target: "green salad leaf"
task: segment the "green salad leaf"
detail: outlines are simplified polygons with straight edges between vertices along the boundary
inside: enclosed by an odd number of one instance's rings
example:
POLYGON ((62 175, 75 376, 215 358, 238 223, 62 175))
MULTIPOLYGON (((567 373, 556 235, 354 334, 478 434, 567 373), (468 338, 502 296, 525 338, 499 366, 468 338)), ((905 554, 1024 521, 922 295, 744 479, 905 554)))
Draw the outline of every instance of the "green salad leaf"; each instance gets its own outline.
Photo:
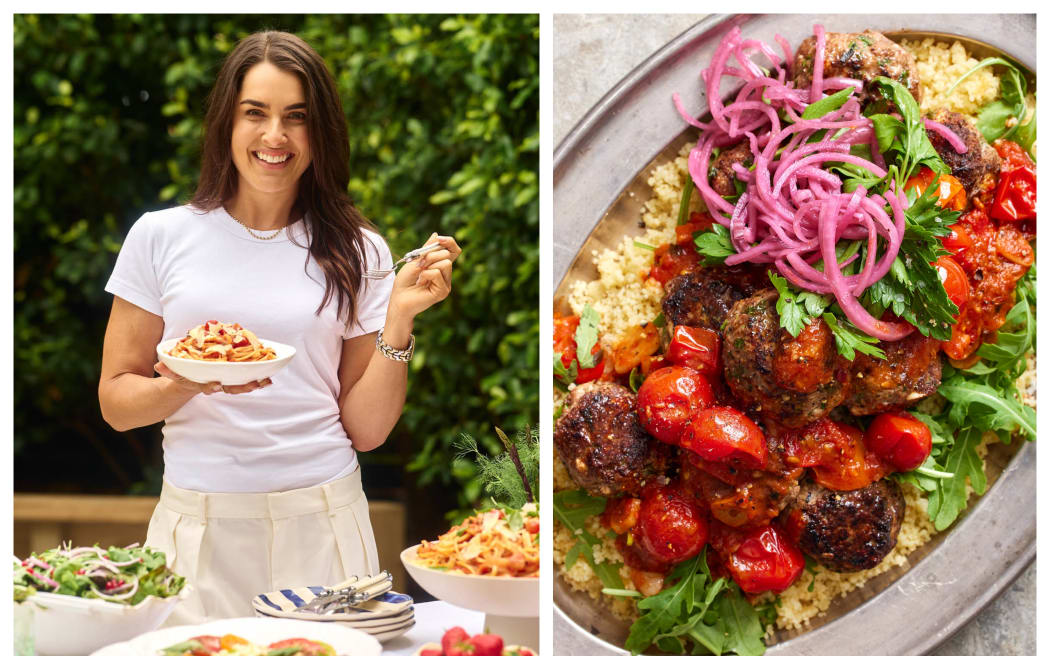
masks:
POLYGON ((582 490, 576 489, 554 493, 553 498, 554 514, 556 519, 577 536, 577 541, 566 554, 564 565, 566 569, 573 567, 581 555, 606 588, 623 589, 623 581, 619 574, 620 563, 597 562, 592 549, 601 543, 600 539, 585 529, 586 519, 600 514, 605 511, 606 499, 601 497, 592 497, 582 490))
POLYGON ((597 343, 599 331, 600 317, 599 313, 589 305, 585 305, 580 321, 575 334, 575 339, 577 346, 577 358, 580 368, 587 369, 596 365, 592 349, 597 343))
POLYGON ((707 565, 705 548, 698 556, 677 566, 667 577, 665 587, 661 592, 638 602, 638 607, 642 614, 631 626, 625 646, 632 654, 640 654, 654 644, 662 650, 672 653, 706 653, 717 654, 734 653, 740 656, 759 656, 766 651, 762 638, 765 631, 758 612, 745 598, 736 584, 724 578, 714 579, 707 565))

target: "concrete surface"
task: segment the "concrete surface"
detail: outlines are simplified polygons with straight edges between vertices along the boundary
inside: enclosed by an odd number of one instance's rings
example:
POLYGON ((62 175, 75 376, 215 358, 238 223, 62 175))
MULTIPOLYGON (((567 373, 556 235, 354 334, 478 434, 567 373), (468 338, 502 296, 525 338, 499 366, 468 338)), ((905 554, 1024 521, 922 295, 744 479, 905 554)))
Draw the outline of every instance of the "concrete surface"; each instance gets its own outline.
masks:
MULTIPOLYGON (((554 81, 554 143, 556 147, 584 114, 622 78, 654 52, 702 18, 703 14, 653 15, 592 14, 588 15, 555 15, 553 21, 554 81)), ((1005 592, 930 656, 983 656, 989 654, 1016 656, 1036 653, 1036 568, 1033 563, 1005 592)))

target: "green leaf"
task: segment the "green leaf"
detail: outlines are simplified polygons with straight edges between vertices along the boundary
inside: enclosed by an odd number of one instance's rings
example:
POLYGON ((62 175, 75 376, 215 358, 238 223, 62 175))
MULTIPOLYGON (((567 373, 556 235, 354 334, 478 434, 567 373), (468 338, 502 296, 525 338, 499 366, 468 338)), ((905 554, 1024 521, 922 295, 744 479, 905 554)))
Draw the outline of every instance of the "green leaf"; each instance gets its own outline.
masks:
POLYGON ((840 322, 835 315, 826 311, 822 316, 834 335, 837 352, 851 362, 855 359, 856 351, 880 359, 886 359, 885 353, 873 344, 879 343, 876 338, 859 332, 853 324, 844 319, 840 322))
POLYGON ((807 106, 801 115, 802 119, 814 119, 822 117, 842 107, 853 93, 855 89, 852 87, 846 87, 835 93, 819 100, 807 106))
POLYGON ((986 483, 983 470, 983 463, 975 451, 982 438, 982 431, 971 427, 960 431, 946 459, 945 470, 953 474, 953 478, 937 480, 937 489, 930 493, 929 512, 936 529, 940 531, 948 527, 958 516, 966 505, 966 480, 970 480, 975 490, 982 494, 986 483))
POLYGON ((728 587, 727 592, 716 601, 713 607, 725 624, 726 634, 725 648, 734 652, 739 656, 760 656, 765 653, 765 646, 761 639, 765 632, 754 609, 747 601, 737 586, 734 584, 728 587))
POLYGON ((577 360, 581 369, 588 369, 594 367, 596 363, 592 349, 597 344, 599 331, 600 315, 590 305, 586 305, 581 315, 580 321, 575 334, 575 339, 577 346, 577 360))
POLYGON ((736 253, 731 241, 728 229, 720 224, 714 223, 710 231, 701 232, 695 236, 694 241, 697 250, 704 258, 703 262, 704 266, 711 266, 722 265, 726 258, 736 253))
POLYGON ((575 360, 570 363, 570 367, 565 367, 560 354, 554 352, 553 357, 553 372, 556 379, 567 385, 574 383, 578 374, 578 366, 575 360))
POLYGON ((968 417, 978 422, 981 427, 987 430, 1021 431, 1028 441, 1036 438, 1036 425, 1035 410, 1021 403, 1016 397, 1004 398, 998 391, 988 385, 966 380, 953 379, 942 384, 937 392, 953 403, 954 417, 968 417), (980 406, 986 413, 975 414, 973 406, 980 406))
POLYGON ((689 220, 689 205, 693 190, 695 186, 690 177, 683 186, 683 190, 678 213, 677 225, 685 225, 689 220))
POLYGON ((797 337, 808 324, 812 322, 812 317, 807 314, 805 305, 798 303, 796 296, 790 288, 788 281, 770 270, 768 276, 779 295, 776 305, 776 309, 780 317, 780 326, 789 332, 793 337, 797 337))

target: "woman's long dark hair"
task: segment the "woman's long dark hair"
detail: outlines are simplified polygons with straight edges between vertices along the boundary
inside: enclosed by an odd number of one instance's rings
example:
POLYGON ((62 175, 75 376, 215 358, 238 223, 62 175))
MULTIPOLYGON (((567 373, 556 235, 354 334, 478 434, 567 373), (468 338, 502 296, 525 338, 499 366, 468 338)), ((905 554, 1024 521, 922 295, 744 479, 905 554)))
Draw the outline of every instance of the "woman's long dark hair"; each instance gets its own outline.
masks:
POLYGON ((354 206, 347 192, 349 177, 349 144, 345 117, 334 79, 321 56, 299 37, 286 32, 268 31, 253 34, 241 40, 224 61, 208 100, 202 144, 200 179, 190 204, 205 211, 215 210, 233 197, 237 189, 238 172, 233 162, 231 143, 233 120, 242 82, 247 72, 262 61, 299 77, 307 104, 306 121, 312 161, 300 179, 295 209, 303 215, 309 229, 309 252, 325 274, 325 292, 317 314, 335 297, 338 316, 346 318, 347 326, 357 321, 355 309, 366 261, 365 244, 371 245, 363 231, 375 228, 354 206))

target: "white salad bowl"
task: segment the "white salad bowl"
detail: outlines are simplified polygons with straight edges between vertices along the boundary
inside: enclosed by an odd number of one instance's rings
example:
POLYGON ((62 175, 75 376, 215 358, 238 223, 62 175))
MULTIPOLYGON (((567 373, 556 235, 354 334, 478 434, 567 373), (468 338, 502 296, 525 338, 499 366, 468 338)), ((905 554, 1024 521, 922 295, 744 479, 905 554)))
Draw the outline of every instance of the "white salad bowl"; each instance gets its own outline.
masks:
POLYGON ((23 603, 33 605, 35 644, 38 656, 82 656, 111 643, 127 640, 157 628, 166 620, 177 604, 189 594, 190 588, 187 584, 178 595, 165 598, 150 596, 133 606, 100 599, 92 599, 42 592, 30 595, 23 603))
POLYGON ((171 371, 194 382, 200 383, 217 382, 223 385, 241 385, 266 378, 278 372, 290 362, 297 351, 294 347, 276 342, 260 340, 264 346, 271 348, 276 352, 276 359, 250 362, 233 362, 193 360, 175 357, 168 354, 180 338, 174 338, 160 342, 156 349, 159 358, 171 371))

